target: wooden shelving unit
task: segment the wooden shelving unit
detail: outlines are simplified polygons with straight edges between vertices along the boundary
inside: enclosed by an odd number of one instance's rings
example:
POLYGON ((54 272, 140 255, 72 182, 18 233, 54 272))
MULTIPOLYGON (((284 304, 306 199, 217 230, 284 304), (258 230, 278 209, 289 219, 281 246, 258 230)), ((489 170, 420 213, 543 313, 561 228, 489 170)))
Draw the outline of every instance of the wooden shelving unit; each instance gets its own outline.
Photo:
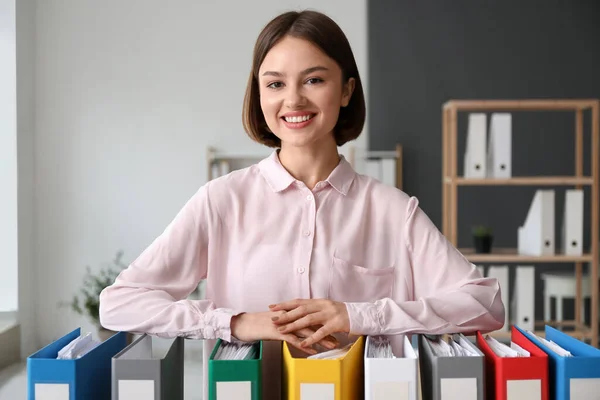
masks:
MULTIPOLYGON (((442 179, 443 211, 442 232, 456 247, 458 242, 457 229, 458 187, 465 186, 560 186, 578 188, 589 187, 591 192, 590 217, 590 247, 582 256, 572 256, 560 254, 536 257, 518 254, 516 249, 496 249, 490 254, 477 254, 471 249, 460 249, 472 263, 529 263, 573 263, 575 267, 576 284, 577 290, 575 302, 575 320, 558 323, 551 321, 535 321, 538 328, 546 323, 554 326, 569 325, 575 329, 566 332, 579 339, 588 339, 593 347, 598 347, 598 301, 600 296, 598 279, 599 249, 599 185, 600 181, 599 146, 599 125, 600 101, 596 99, 564 100, 452 100, 445 103, 442 109, 443 174, 442 179), (575 113, 574 139, 575 143, 575 176, 547 176, 515 177, 507 179, 466 179, 457 175, 458 156, 457 151, 457 116, 459 112, 503 112, 542 111, 569 111, 575 113), (583 263, 589 263, 589 269, 591 289, 591 314, 589 327, 582 325, 581 305, 583 301, 581 288, 583 263), (587 176, 583 174, 583 152, 584 148, 583 131, 584 110, 591 110, 591 170, 587 176)), ((508 338, 511 332, 494 332, 495 336, 508 338)))

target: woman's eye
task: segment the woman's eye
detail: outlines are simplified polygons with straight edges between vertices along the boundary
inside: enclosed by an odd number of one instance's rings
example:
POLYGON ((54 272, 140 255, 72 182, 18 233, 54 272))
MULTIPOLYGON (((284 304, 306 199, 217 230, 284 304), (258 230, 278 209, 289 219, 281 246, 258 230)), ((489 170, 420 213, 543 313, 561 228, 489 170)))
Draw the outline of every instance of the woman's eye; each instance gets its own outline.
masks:
POLYGON ((319 78, 311 78, 307 80, 307 83, 312 85, 313 84, 317 84, 323 82, 323 80, 319 78))
POLYGON ((277 89, 283 86, 284 85, 280 82, 273 82, 266 86, 269 88, 273 89, 277 89))

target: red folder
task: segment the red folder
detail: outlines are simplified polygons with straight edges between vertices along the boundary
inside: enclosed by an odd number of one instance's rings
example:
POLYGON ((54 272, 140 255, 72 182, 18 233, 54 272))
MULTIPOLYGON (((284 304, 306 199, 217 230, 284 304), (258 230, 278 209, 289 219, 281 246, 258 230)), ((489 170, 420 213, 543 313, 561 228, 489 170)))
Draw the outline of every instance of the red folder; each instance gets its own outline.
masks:
POLYGON ((530 357, 518 357, 510 358, 497 356, 489 346, 479 331, 477 335, 477 345, 485 356, 487 398, 499 400, 548 400, 548 356, 513 326, 511 330, 511 341, 530 353, 530 357))

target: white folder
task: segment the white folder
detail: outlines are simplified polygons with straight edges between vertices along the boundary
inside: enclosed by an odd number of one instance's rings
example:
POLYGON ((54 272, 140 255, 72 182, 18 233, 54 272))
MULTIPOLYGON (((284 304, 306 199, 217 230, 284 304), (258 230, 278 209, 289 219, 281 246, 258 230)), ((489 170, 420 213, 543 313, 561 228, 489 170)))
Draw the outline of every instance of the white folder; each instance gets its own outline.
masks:
POLYGON ((554 212, 555 206, 555 194, 554 190, 537 190, 528 212, 524 225, 518 228, 518 250, 519 254, 536 256, 547 255, 553 255, 555 252, 555 216, 554 212))
POLYGON ((211 168, 211 173, 212 179, 215 179, 221 176, 221 173, 220 164, 215 162, 216 163, 212 163, 211 168))
POLYGON ((583 251, 582 240, 583 242, 583 222, 584 212, 583 208, 584 202, 584 195, 582 189, 570 189, 565 191, 565 199, 561 234, 562 238, 562 246, 565 255, 582 255, 583 251))
POLYGON ((380 181, 381 181, 382 177, 382 169, 381 160, 379 159, 367 159, 365 163, 365 175, 369 176, 380 181))
POLYGON ((504 327, 500 330, 509 331, 510 326, 510 322, 508 309, 509 301, 509 272, 508 265, 501 266, 490 266, 488 269, 488 277, 495 278, 497 279, 500 287, 501 293, 501 297, 502 301, 506 308, 504 327))
POLYGON ((364 366, 365 392, 365 400, 386 400, 390 399, 401 400, 417 400, 418 377, 418 359, 416 353, 407 336, 404 336, 403 343, 403 354, 397 358, 375 358, 365 357, 368 353, 368 349, 371 344, 371 337, 367 336, 365 351, 364 366))
POLYGON ((380 160, 381 166, 381 182, 389 186, 396 187, 396 159, 384 158, 380 160))
POLYGON ((222 176, 226 175, 230 173, 230 166, 228 161, 224 160, 223 159, 220 163, 220 176, 222 176))
POLYGON ((514 290, 513 297, 510 305, 513 324, 517 325, 524 330, 534 331, 535 325, 534 305, 535 301, 535 268, 532 266, 517 266, 515 271, 514 290))
POLYGON ((468 125, 465 156, 464 159, 464 178, 486 178, 487 131, 487 116, 483 113, 470 113, 468 120, 468 125))
POLYGON ((487 173, 490 178, 510 178, 512 174, 512 163, 511 159, 512 155, 512 117, 510 113, 493 113, 491 117, 489 144, 487 156, 487 173))

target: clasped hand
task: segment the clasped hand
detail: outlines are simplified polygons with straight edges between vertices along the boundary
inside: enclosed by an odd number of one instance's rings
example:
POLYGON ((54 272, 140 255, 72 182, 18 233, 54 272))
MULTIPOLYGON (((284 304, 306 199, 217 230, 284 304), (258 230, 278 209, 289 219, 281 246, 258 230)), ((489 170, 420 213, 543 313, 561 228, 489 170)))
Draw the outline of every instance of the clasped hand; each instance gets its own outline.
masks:
POLYGON ((289 334, 295 332, 300 332, 309 329, 313 330, 310 335, 306 336, 304 340, 300 343, 300 349, 304 350, 311 349, 314 344, 320 344, 334 333, 342 332, 348 333, 350 329, 348 312, 344 303, 325 299, 297 299, 291 301, 270 305, 269 308, 273 311, 282 313, 272 317, 273 323, 277 326, 277 330, 283 334, 289 334))
POLYGON ((234 337, 242 341, 269 340, 281 340, 309 354, 316 354, 315 349, 311 346, 318 344, 331 350, 339 345, 337 341, 331 334, 339 332, 349 332, 349 319, 345 304, 324 299, 298 299, 269 306, 270 311, 254 313, 243 313, 233 317, 231 323, 231 330, 234 337))

